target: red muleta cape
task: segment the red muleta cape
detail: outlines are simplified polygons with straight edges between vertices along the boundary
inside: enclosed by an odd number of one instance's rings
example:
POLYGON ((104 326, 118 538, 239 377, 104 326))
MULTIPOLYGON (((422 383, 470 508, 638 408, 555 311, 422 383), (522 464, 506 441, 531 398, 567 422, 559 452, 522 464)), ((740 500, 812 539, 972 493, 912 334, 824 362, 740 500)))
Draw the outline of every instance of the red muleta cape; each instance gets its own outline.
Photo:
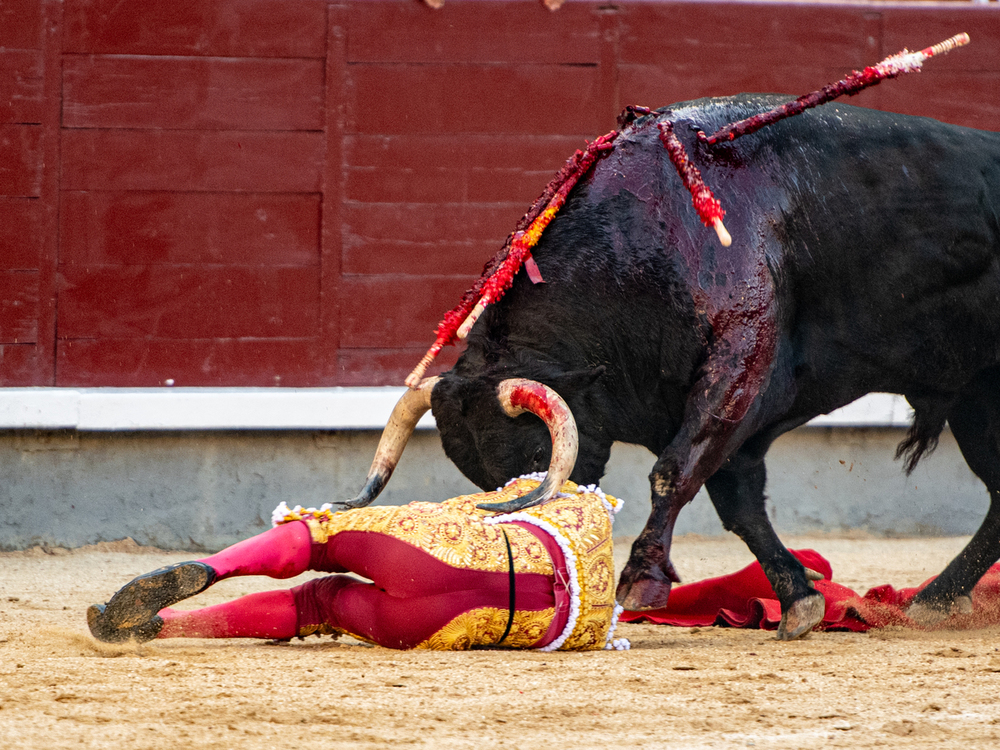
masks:
MULTIPOLYGON (((896 590, 890 585, 876 586, 863 596, 832 580, 831 564, 815 550, 789 550, 804 566, 824 575, 814 585, 826 598, 826 614, 815 630, 841 630, 859 632, 890 626, 901 626, 925 630, 983 628, 1000 624, 1000 563, 989 569, 972 592, 974 608, 971 614, 955 615, 930 628, 921 627, 904 614, 916 594, 935 579, 929 579, 918 587, 896 590)), ((776 629, 781 619, 780 605, 759 563, 755 562, 738 572, 674 587, 665 608, 641 612, 625 611, 619 619, 624 622, 646 622, 686 627, 718 625, 745 628, 776 629)))

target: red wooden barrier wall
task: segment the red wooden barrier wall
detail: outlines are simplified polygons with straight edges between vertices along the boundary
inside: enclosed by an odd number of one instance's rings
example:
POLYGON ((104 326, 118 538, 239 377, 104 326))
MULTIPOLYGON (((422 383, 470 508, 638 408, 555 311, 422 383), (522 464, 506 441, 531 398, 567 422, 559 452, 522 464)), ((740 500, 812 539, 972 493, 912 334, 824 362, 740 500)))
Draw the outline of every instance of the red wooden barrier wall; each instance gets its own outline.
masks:
POLYGON ((806 92, 903 47, 918 48, 968 30, 973 46, 929 64, 926 70, 863 93, 854 102, 989 129, 1000 129, 1000 11, 986 5, 848 5, 730 2, 569 1, 554 13, 535 0, 449 0, 438 12, 411 0, 5 0, 0 6, 0 385, 118 386, 177 385, 321 385, 398 384, 428 346, 437 320, 452 306, 564 159, 586 139, 607 131, 624 104, 660 105, 694 97, 750 91, 806 92))

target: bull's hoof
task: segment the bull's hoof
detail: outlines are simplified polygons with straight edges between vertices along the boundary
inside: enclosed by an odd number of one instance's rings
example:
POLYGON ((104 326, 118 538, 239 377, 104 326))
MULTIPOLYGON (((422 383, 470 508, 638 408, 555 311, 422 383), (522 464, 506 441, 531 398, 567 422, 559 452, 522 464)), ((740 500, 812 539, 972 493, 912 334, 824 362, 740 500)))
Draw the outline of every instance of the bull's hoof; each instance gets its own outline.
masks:
POLYGON ((957 614, 968 615, 973 613, 973 602, 971 596, 964 595, 955 598, 952 607, 952 614, 957 614))
POLYGON ((662 582, 651 579, 644 579, 635 582, 623 592, 624 585, 619 587, 618 600, 625 610, 634 611, 654 610, 666 606, 671 588, 670 582, 662 582))
POLYGON ((965 595, 960 595, 950 602, 946 602, 939 606, 926 602, 914 601, 906 611, 906 615, 919 626, 929 628, 937 625, 955 615, 964 614, 971 614, 973 610, 972 597, 965 595))
POLYGON ((795 640, 808 634, 822 620, 825 613, 825 600, 822 594, 817 591, 796 601, 788 610, 784 612, 777 632, 777 639, 782 641, 795 640))

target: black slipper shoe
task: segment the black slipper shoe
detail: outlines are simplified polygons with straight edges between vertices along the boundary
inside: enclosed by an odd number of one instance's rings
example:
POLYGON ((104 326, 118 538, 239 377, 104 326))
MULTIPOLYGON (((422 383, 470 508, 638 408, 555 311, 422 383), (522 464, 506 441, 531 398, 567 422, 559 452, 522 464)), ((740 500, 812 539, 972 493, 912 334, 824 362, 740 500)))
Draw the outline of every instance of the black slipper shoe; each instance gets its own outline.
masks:
POLYGON ((165 567, 135 578, 119 590, 106 604, 100 616, 106 630, 129 630, 150 622, 160 610, 202 592, 214 583, 217 571, 204 563, 191 561, 165 567))
POLYGON ((163 627, 164 621, 158 615, 154 615, 149 621, 130 628, 117 628, 111 625, 105 616, 106 604, 94 604, 87 609, 87 620, 90 631, 94 638, 105 643, 122 643, 132 640, 141 643, 154 639, 163 627))

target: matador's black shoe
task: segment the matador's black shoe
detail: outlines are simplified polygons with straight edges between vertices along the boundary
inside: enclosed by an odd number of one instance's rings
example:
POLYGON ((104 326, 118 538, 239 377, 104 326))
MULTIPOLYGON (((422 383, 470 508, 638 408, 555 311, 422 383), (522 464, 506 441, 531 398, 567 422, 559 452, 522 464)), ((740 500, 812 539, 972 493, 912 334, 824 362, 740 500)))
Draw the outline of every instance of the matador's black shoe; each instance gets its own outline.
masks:
POLYGON ((92 604, 87 611, 87 620, 90 631, 94 638, 105 643, 122 643, 131 640, 141 643, 154 639, 158 635, 164 624, 163 619, 155 614, 149 621, 133 627, 127 628, 115 627, 109 623, 105 615, 107 604, 92 604))
POLYGON ((162 620, 156 616, 160 610, 202 592, 214 583, 217 571, 204 563, 191 561, 171 565, 135 578, 119 590, 106 605, 92 605, 88 610, 88 624, 94 637, 105 642, 123 642, 132 638, 141 641, 153 638, 162 626, 162 620), (160 622, 151 635, 147 633, 154 625, 154 618, 160 622))

